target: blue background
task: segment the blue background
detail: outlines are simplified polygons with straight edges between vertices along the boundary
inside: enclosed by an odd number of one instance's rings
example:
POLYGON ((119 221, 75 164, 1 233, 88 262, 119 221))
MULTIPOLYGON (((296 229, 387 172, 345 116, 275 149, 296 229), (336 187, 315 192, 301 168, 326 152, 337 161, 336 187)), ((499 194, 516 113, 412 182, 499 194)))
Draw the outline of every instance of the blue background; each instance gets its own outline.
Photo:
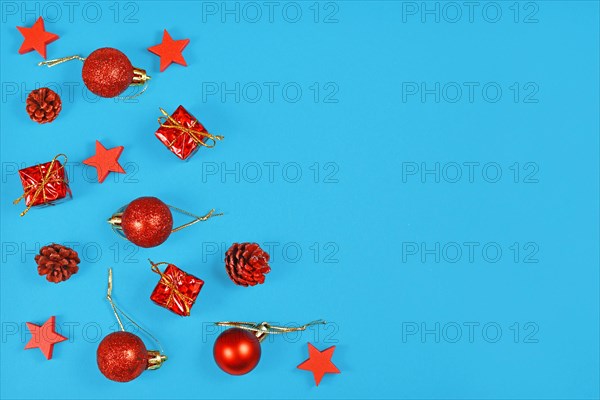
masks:
POLYGON ((280 1, 270 22, 267 6, 260 1, 261 15, 237 2, 238 14, 222 14, 224 7, 235 10, 236 3, 156 2, 78 3, 71 15, 65 3, 3 2, 1 35, 2 303, 1 396, 10 398, 599 398, 598 152, 599 68, 599 7, 595 1, 518 3, 517 23, 513 2, 497 2, 502 16, 493 24, 494 10, 479 2, 471 23, 466 7, 456 23, 453 9, 439 2, 440 18, 422 13, 423 3, 348 1, 316 4, 300 2, 301 17, 294 24, 296 6, 280 1), (77 54, 84 56, 104 45, 119 48, 153 77, 147 92, 135 101, 99 99, 86 91, 80 79, 81 63, 73 62, 49 69, 35 66, 42 59, 37 53, 17 54, 22 38, 14 26, 31 26, 39 14, 46 18, 46 29, 61 38, 48 46, 48 59, 77 54), (118 384, 103 378, 94 363, 98 340, 116 326, 105 296, 107 267, 114 267, 116 301, 161 340, 170 360, 158 371, 146 372, 132 383, 118 384), (330 320, 329 328, 266 341, 260 365, 249 375, 232 378, 219 370, 212 359, 213 327, 207 322, 229 320, 302 323, 318 318, 330 320), (227 215, 179 232, 158 248, 137 249, 113 234, 105 220, 116 209, 141 195, 151 195, 200 215, 215 207, 227 215), (24 206, 11 204, 22 192, 16 169, 48 161, 61 151, 69 155, 73 200, 18 217, 24 206), (213 150, 202 149, 186 163, 176 158, 154 137, 159 106, 171 112, 181 103, 213 132, 226 136, 213 150), (158 279, 145 260, 171 262, 207 281, 189 318, 181 318, 152 303, 148 298, 158 279), (265 285, 252 288, 235 287, 228 279, 223 268, 223 251, 236 240, 277 244, 265 285), (56 286, 38 276, 33 258, 37 248, 49 242, 70 243, 83 255, 79 274, 56 286), (63 111, 54 123, 41 126, 29 121, 24 110, 25 96, 37 86, 51 86, 63 96, 63 111), (52 361, 46 361, 38 350, 22 350, 29 337, 23 322, 42 323, 53 314, 70 341, 56 345, 52 361), (107 147, 125 146, 120 160, 128 175, 112 175, 101 185, 92 180, 94 172, 80 163, 93 154, 96 138, 107 147), (343 373, 326 376, 317 389, 310 373, 294 368, 306 358, 308 341, 322 349, 336 344, 333 360, 343 373), (173 65, 160 74, 158 58, 145 49, 160 42, 165 27, 175 39, 191 39, 183 54, 189 66, 173 65), (471 183, 463 166, 460 180, 452 184, 454 163, 480 162, 471 183), (406 94, 413 82, 431 89, 440 82, 440 98, 406 94), (481 167, 496 162, 503 174, 496 184, 482 178, 481 167), (440 164, 440 177, 402 174, 423 163, 428 169, 440 164), (484 98, 481 88, 490 81, 503 92, 496 103, 484 98), (487 242, 503 251, 495 263, 480 252, 487 242), (441 250, 435 254, 411 253, 411 243, 441 250), (479 243, 472 261, 468 259, 463 242, 479 243), (464 81, 479 84, 470 102, 464 81), (303 90, 297 102, 294 90, 282 94, 284 85, 303 90), (265 163, 279 163, 271 180, 265 163), (273 98, 269 99, 266 82, 276 84, 273 98), (223 84, 235 93, 221 97, 223 84), (454 261, 457 242, 464 253, 454 261), (519 178, 509 167, 519 162, 519 178), (513 83, 517 82, 521 93, 515 99, 513 83), (454 103, 456 85, 464 90, 454 103), (514 242, 520 250, 515 261, 514 242))

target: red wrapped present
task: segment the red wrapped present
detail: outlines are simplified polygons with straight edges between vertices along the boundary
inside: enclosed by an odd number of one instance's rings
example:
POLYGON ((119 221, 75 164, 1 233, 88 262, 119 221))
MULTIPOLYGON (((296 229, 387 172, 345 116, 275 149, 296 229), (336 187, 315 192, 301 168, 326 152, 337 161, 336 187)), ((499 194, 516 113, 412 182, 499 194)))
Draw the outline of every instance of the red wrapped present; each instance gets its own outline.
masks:
POLYGON ((163 115, 157 119, 161 127, 155 132, 156 137, 179 158, 184 160, 196 152, 200 146, 211 148, 215 146, 217 140, 222 140, 223 136, 209 134, 202 124, 182 106, 180 105, 173 114, 169 116, 165 109, 159 108, 163 115))
POLYGON ((49 205, 68 196, 71 197, 71 191, 68 185, 68 180, 64 165, 57 159, 63 156, 65 165, 68 158, 63 154, 59 154, 49 162, 29 167, 19 170, 19 174, 22 184, 24 192, 22 196, 15 200, 14 205, 25 199, 26 209, 19 215, 24 216, 32 206, 49 205))
POLYGON ((152 271, 160 275, 161 278, 151 295, 150 299, 159 305, 166 308, 179 315, 184 316, 189 316, 192 307, 204 283, 204 281, 192 275, 186 273, 174 265, 168 264, 165 270, 161 272, 158 266, 162 264, 167 264, 163 262, 155 264, 151 262, 152 266, 152 271))

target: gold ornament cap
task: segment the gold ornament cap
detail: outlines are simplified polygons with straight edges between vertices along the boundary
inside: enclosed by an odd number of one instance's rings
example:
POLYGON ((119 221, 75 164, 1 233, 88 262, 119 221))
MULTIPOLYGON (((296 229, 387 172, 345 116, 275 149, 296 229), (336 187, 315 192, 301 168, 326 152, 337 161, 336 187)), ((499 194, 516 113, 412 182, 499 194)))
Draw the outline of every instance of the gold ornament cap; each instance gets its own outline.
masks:
POLYGON ((145 70, 140 68, 134 67, 133 72, 134 73, 133 78, 131 85, 144 85, 147 81, 151 79, 151 77, 147 74, 145 70))
POLYGON ((123 212, 115 212, 107 221, 108 223, 115 227, 120 227, 122 222, 122 218, 123 212))
POLYGON ((167 356, 163 354, 162 355, 160 351, 152 350, 148 350, 148 360, 146 369, 148 370, 152 370, 159 369, 162 365, 168 358, 167 356))

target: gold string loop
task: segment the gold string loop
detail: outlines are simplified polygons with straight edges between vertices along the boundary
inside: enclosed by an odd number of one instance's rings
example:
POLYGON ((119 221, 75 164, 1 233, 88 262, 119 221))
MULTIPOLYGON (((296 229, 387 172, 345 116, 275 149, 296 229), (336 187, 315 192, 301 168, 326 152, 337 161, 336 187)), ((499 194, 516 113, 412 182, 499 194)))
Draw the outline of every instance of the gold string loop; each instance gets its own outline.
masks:
POLYGON ((113 312, 116 318, 119 325, 121 331, 125 331, 124 327, 120 318, 117 311, 117 307, 113 301, 112 298, 112 287, 113 285, 112 280, 113 282, 112 275, 112 268, 109 268, 108 281, 107 296, 106 296, 113 310, 113 312))
POLYGON ((161 127, 179 130, 180 134, 169 144, 170 148, 173 144, 182 134, 187 133, 196 144, 211 148, 215 147, 216 141, 224 139, 224 136, 218 135, 214 135, 202 130, 186 127, 174 119, 163 109, 159 107, 159 109, 163 115, 163 116, 158 117, 158 122, 161 126, 161 127), (208 144, 204 142, 204 137, 212 141, 212 144, 208 144), (168 126, 167 122, 171 123, 168 126))
POLYGON ((212 217, 221 216, 224 214, 222 213, 215 213, 215 209, 211 209, 206 215, 200 217, 186 211, 173 206, 168 205, 168 207, 178 212, 183 214, 194 218, 194 220, 175 228, 171 232, 173 233, 183 229, 201 221, 205 221, 212 217))
POLYGON ((271 325, 266 322, 263 322, 259 324, 254 322, 233 322, 229 321, 217 322, 214 325, 228 327, 233 327, 249 331, 254 332, 260 341, 264 340, 267 334, 281 334, 291 332, 302 331, 306 330, 310 326, 328 323, 325 320, 319 319, 297 327, 284 327, 271 325))
POLYGON ((161 276, 161 279, 159 283, 163 283, 165 285, 170 289, 169 296, 167 300, 167 306, 169 306, 175 296, 179 297, 183 304, 187 315, 191 314, 190 313, 190 308, 187 302, 193 302, 194 300, 180 291, 175 284, 172 277, 164 274, 158 267, 160 265, 169 264, 165 262, 154 263, 152 260, 148 259, 151 265, 151 270, 161 276))
MULTIPOLYGON (((110 304, 113 310, 115 316, 119 325, 121 331, 125 331, 124 326, 120 317, 119 313, 132 323, 132 324, 145 333, 157 344, 160 350, 160 353, 164 353, 161 343, 148 331, 142 327, 137 323, 117 306, 112 298, 112 291, 113 283, 112 272, 112 268, 109 267, 108 272, 108 282, 107 295, 106 297, 110 304)), ((162 356, 165 357, 166 361, 166 356, 162 356)))
POLYGON ((85 61, 85 58, 77 55, 55 59, 44 61, 38 63, 38 66, 43 66, 52 67, 56 65, 76 59, 81 61, 85 61))
MULTIPOLYGON (((25 198, 29 195, 31 191, 35 189, 35 191, 31 199, 30 203, 23 212, 20 213, 21 218, 29 211, 40 195, 44 198, 44 204, 45 202, 46 196, 44 191, 44 187, 51 182, 55 183, 59 183, 63 182, 68 184, 68 180, 64 178, 52 178, 53 168, 55 161, 60 163, 57 159, 62 156, 64 159, 64 163, 62 166, 63 170, 68 160, 67 155, 60 153, 54 157, 51 161, 49 166, 45 174, 40 182, 36 184, 32 184, 24 188, 24 192, 23 195, 13 201, 13 204, 18 204, 21 200, 25 198)), ((41 173, 41 164, 36 165, 39 167, 41 173)))
POLYGON ((143 94, 148 88, 148 80, 152 79, 151 78, 150 76, 145 76, 143 81, 139 82, 141 83, 136 83, 135 80, 135 76, 133 83, 130 84, 130 86, 138 86, 143 85, 143 87, 141 91, 137 93, 127 96, 117 96, 118 99, 123 100, 130 100, 135 98, 143 94))

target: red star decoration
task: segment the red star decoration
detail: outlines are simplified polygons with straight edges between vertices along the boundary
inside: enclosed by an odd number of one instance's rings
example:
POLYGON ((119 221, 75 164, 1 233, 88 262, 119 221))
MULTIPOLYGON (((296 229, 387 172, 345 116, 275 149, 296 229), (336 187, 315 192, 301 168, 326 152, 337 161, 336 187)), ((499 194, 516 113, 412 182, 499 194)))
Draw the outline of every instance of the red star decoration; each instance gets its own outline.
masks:
POLYGON ((26 323, 27 327, 33 336, 24 348, 27 349, 39 348, 47 359, 51 359, 52 357, 54 344, 67 340, 67 338, 55 332, 55 316, 51 316, 42 326, 39 326, 29 322, 26 323))
POLYGON ((124 149, 123 145, 107 150, 97 139, 96 144, 96 154, 93 156, 83 161, 84 164, 95 167, 97 170, 97 174, 99 183, 103 182, 110 172, 125 173, 125 171, 118 162, 118 159, 124 149))
POLYGON ((165 28, 163 35, 162 43, 148 48, 149 51, 159 56, 160 58, 160 72, 164 71, 170 64, 174 62, 184 66, 188 66, 182 54, 183 49, 187 46, 190 41, 189 39, 173 40, 165 28))
POLYGON ((18 52, 22 54, 35 50, 46 60, 46 45, 58 39, 58 35, 45 31, 43 18, 39 17, 32 27, 16 27, 25 38, 18 52))
POLYGON ((307 370, 312 372, 317 386, 318 386, 321 380, 326 373, 340 373, 339 369, 331 362, 331 358, 335 349, 335 345, 322 351, 320 351, 310 343, 308 342, 309 358, 296 367, 303 370, 307 370))

